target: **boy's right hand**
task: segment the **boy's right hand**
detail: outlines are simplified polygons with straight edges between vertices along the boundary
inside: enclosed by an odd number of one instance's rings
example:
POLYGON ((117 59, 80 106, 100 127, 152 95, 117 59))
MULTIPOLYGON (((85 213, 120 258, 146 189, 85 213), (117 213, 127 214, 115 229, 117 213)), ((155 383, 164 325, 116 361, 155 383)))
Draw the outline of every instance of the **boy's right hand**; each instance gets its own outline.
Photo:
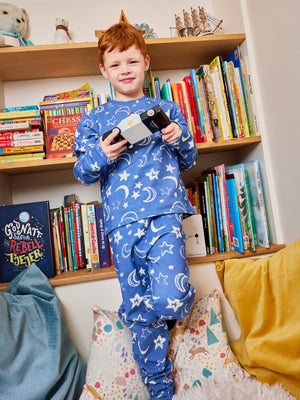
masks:
POLYGON ((119 134, 119 130, 115 129, 108 136, 104 141, 102 137, 100 137, 100 146, 103 151, 107 156, 110 160, 115 160, 123 150, 127 149, 126 142, 127 144, 127 139, 122 140, 113 144, 111 143, 113 142, 115 137, 119 134))

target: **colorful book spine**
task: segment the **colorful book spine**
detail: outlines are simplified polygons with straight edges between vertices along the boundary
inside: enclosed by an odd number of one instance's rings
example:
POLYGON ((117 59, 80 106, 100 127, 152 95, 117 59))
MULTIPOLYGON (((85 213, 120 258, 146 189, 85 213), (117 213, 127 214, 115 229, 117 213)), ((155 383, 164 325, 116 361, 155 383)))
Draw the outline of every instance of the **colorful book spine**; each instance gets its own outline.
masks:
POLYGON ((97 227, 95 213, 95 208, 94 204, 87 204, 87 213, 89 232, 90 242, 90 246, 92 261, 92 269, 99 268, 99 250, 97 232, 97 227))
POLYGON ((0 140, 0 148, 4 148, 2 149, 9 148, 13 148, 29 146, 33 146, 42 145, 44 144, 44 140, 42 136, 41 138, 26 139, 20 140, 10 140, 4 141, 6 140, 0 140))
POLYGON ((98 242, 99 246, 99 251, 100 267, 102 268, 109 267, 110 263, 109 249, 109 245, 107 236, 105 233, 104 214, 102 204, 101 206, 100 204, 95 206, 95 212, 97 227, 98 242))
POLYGON ((93 269, 92 268, 92 259, 90 246, 89 233, 88 223, 87 210, 87 204, 83 204, 81 207, 81 211, 82 227, 84 242, 84 250, 85 248, 84 257, 85 255, 84 261, 85 267, 89 270, 93 269))
POLYGON ((33 109, 32 110, 14 111, 4 112, 0 112, 0 120, 4 120, 19 119, 31 117, 39 117, 40 115, 40 114, 39 110, 33 109))
POLYGON ((232 234, 232 249, 241 253, 244 253, 243 235, 240 216, 237 191, 234 174, 226 174, 226 182, 228 197, 228 201, 230 217, 230 221, 232 234))
POLYGON ((0 157, 1 155, 20 154, 32 153, 43 152, 44 150, 44 146, 42 145, 37 145, 35 146, 30 146, 14 147, 4 148, 0 148, 0 157))
POLYGON ((199 76, 200 82, 203 81, 208 102, 211 123, 213 131, 214 139, 216 141, 220 140, 222 137, 220 125, 220 121, 218 116, 217 105, 216 107, 215 97, 211 75, 209 65, 205 64, 199 67, 197 74, 199 76))
POLYGON ((3 141, 12 141, 21 140, 34 139, 43 138, 43 132, 36 129, 37 130, 28 131, 28 132, 24 130, 22 131, 14 131, 2 133, 0 133, 0 143, 3 141))
POLYGON ((226 96, 225 88, 223 78, 222 71, 221 62, 220 56, 217 56, 211 61, 210 66, 210 70, 213 77, 214 87, 218 101, 218 107, 219 107, 222 124, 223 134, 223 140, 231 139, 233 137, 229 112, 229 108, 226 96))

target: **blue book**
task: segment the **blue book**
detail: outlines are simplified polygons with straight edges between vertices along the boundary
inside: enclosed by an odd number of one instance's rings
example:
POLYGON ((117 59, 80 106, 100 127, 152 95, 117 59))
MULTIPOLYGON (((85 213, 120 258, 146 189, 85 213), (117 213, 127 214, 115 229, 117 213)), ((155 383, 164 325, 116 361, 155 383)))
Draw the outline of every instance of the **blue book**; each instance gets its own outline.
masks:
POLYGON ((103 205, 99 204, 95 205, 95 213, 97 229, 98 244, 99 250, 100 267, 102 268, 111 266, 110 265, 110 253, 108 239, 106 234, 105 233, 104 220, 103 205))
POLYGON ((239 209, 237 189, 236 188, 235 178, 233 174, 226 174, 226 181, 228 201, 230 220, 232 235, 232 242, 231 244, 233 249, 241 253, 244 253, 244 248, 243 239, 242 228, 239 209))
POLYGON ((34 263, 43 271, 48 278, 54 277, 55 271, 53 256, 52 239, 49 201, 42 201, 40 202, 33 202, 21 204, 0 206, 0 282, 9 282, 21 272, 34 263))

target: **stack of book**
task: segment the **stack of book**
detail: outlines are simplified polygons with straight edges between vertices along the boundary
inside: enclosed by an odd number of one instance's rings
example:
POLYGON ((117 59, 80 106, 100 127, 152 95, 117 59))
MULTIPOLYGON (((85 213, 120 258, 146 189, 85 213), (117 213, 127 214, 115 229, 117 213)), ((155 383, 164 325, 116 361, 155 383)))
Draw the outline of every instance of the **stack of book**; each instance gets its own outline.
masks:
POLYGON ((43 100, 39 102, 39 107, 43 118, 46 141, 46 158, 58 158, 72 156, 74 155, 73 144, 74 146, 74 137, 77 125, 84 113, 94 108, 94 97, 92 89, 86 84, 80 88, 66 92, 63 92, 51 95, 44 96, 43 100))
POLYGON ((240 48, 238 45, 224 61, 221 56, 215 57, 210 63, 201 65, 197 69, 193 69, 179 82, 172 82, 168 79, 160 86, 159 78, 152 76, 151 71, 148 75, 148 84, 144 91, 149 96, 175 101, 179 105, 193 135, 196 143, 210 142, 235 138, 241 138, 259 135, 259 130, 251 75, 249 65, 248 56, 241 57, 240 48))
POLYGON ((227 166, 223 164, 217 165, 203 171, 202 175, 196 178, 193 185, 188 186, 187 190, 191 201, 197 213, 202 215, 204 235, 207 254, 212 254, 228 252, 234 250, 238 251, 242 253, 246 250, 255 251, 256 246, 260 246, 268 248, 270 243, 269 229, 261 176, 259 163, 256 159, 244 163, 227 166))
POLYGON ((55 262, 57 274, 58 273, 86 268, 91 270, 110 266, 112 264, 110 248, 107 236, 105 235, 103 209, 101 204, 97 202, 79 203, 75 195, 65 196, 64 205, 50 211, 53 237, 55 262))
POLYGON ((44 146, 44 135, 42 126, 42 122, 39 110, 37 105, 26 106, 6 108, 0 109, 0 163, 23 161, 29 159, 42 159, 45 157, 44 146))

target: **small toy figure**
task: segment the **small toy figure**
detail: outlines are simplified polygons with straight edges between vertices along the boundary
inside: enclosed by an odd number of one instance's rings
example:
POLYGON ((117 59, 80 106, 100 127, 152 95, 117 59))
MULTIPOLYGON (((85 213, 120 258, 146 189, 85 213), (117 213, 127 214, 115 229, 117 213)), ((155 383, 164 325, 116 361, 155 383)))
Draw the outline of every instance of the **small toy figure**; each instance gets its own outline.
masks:
POLYGON ((0 45, 13 46, 23 46, 34 45, 31 41, 24 38, 28 32, 29 24, 29 18, 28 14, 24 8, 20 8, 12 4, 0 2, 0 45))

